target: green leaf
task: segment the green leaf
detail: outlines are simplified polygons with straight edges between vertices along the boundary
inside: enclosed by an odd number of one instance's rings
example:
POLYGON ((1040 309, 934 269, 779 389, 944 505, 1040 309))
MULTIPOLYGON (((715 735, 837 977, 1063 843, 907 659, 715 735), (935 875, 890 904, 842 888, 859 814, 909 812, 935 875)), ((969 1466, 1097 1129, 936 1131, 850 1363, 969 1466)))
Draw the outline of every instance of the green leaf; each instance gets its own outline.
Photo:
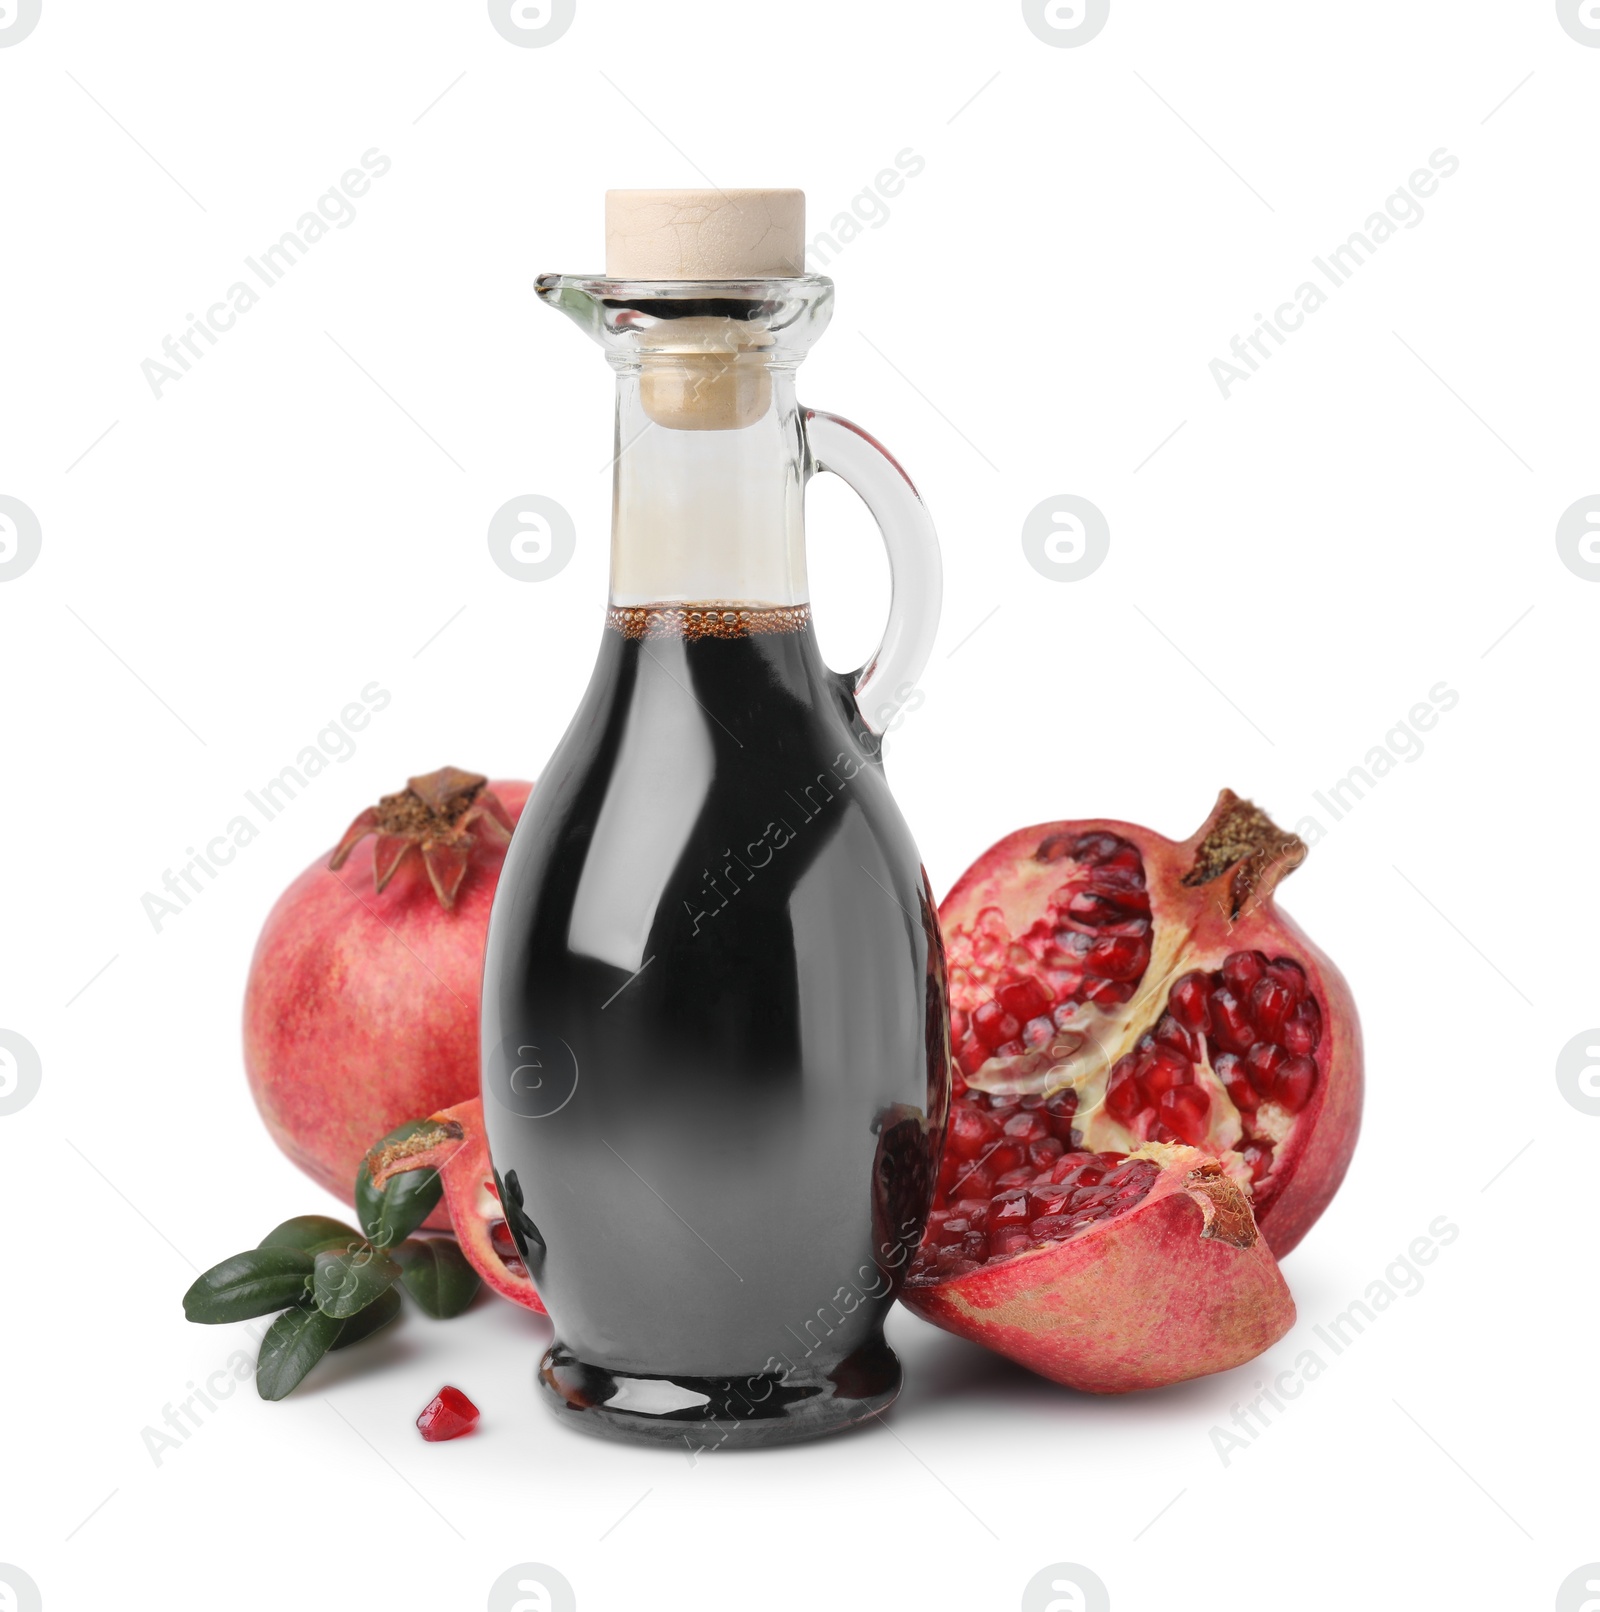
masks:
POLYGON ((182 1299, 186 1318, 194 1323, 215 1324, 239 1321, 283 1309, 304 1300, 310 1292, 314 1258, 308 1253, 295 1248, 271 1247, 252 1250, 231 1257, 208 1270, 193 1283, 182 1299))
POLYGON ((393 1321, 400 1314, 401 1304, 399 1289, 391 1286, 379 1298, 342 1324, 338 1337, 331 1347, 334 1352, 363 1340, 393 1321))
POLYGON ((473 1300, 480 1285, 480 1278, 453 1239, 442 1238, 410 1239, 393 1250, 393 1257, 400 1268, 400 1278, 406 1289, 426 1314, 437 1319, 448 1319, 461 1314, 473 1300))
MULTIPOLYGON (((366 1235, 376 1247, 389 1248, 401 1242, 419 1227, 440 1200, 443 1183, 436 1169, 426 1167, 394 1175, 382 1191, 373 1185, 365 1156, 357 1174, 354 1197, 359 1220, 366 1235)), ((438 1129, 427 1119, 409 1122, 386 1135, 371 1151, 375 1152, 421 1133, 438 1129)))
POLYGON ((279 1225, 262 1240, 258 1247, 285 1247, 311 1252, 337 1241, 344 1241, 354 1245, 362 1240, 361 1233, 341 1221, 323 1215, 304 1215, 292 1218, 279 1225))
POLYGON ((344 1323, 314 1308, 295 1307, 278 1318, 264 1337, 256 1366, 256 1383, 260 1398, 271 1401, 281 1400, 289 1394, 339 1338, 344 1323))
POLYGON ((400 1270, 388 1253, 363 1244, 354 1249, 339 1248, 322 1251, 314 1256, 313 1294, 317 1307, 327 1315, 340 1320, 351 1318, 378 1298, 392 1285, 400 1270))

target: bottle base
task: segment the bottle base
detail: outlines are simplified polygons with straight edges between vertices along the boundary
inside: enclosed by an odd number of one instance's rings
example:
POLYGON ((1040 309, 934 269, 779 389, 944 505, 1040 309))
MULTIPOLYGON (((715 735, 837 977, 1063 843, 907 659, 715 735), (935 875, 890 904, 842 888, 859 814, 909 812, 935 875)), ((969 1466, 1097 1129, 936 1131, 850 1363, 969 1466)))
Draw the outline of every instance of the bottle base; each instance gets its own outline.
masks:
POLYGON ((889 1406, 899 1394, 903 1372, 894 1351, 880 1337, 831 1367, 724 1378, 620 1373, 584 1362, 558 1341, 545 1352, 538 1373, 540 1388, 562 1422, 589 1435, 623 1442, 660 1444, 705 1450, 775 1446, 824 1436, 856 1426, 889 1406))

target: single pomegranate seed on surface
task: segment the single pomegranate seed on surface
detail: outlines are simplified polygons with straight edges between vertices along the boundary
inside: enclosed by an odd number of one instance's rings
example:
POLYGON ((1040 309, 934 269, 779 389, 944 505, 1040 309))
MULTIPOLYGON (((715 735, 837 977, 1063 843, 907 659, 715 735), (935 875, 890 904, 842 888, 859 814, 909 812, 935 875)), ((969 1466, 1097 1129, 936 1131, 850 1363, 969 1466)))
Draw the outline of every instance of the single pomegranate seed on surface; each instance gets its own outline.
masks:
POLYGON ((436 1442, 453 1439, 471 1431, 479 1420, 480 1412, 470 1399, 458 1389, 445 1385, 419 1416, 416 1424, 425 1441, 436 1442))
POLYGON ((1298 962, 1286 957, 1279 957, 1267 964, 1266 972, 1268 976, 1276 980, 1289 990, 1295 1001, 1299 1001, 1305 994, 1307 987, 1307 978, 1304 970, 1298 962))

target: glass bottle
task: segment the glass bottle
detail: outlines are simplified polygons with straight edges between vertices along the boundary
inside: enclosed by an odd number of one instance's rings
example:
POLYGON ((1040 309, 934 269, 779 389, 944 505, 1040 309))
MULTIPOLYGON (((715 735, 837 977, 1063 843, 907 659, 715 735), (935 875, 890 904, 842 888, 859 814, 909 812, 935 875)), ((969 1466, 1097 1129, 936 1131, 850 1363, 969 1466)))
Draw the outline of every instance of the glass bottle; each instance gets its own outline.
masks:
POLYGON ((483 1001, 483 1108, 506 1219, 556 1327, 538 1375, 561 1417, 586 1432, 707 1447, 783 1442, 842 1429, 885 1408, 898 1392, 901 1371, 881 1326, 923 1230, 949 1098, 944 957, 927 877, 884 779, 880 737, 913 691, 936 629, 941 573, 931 521, 901 468, 863 431, 795 402, 795 369, 832 311, 832 282, 798 272, 798 231, 767 229, 756 247, 706 241, 705 219, 781 215, 794 193, 706 192, 672 241, 649 228, 653 193, 612 193, 613 212, 633 221, 630 274, 618 274, 614 215, 607 278, 542 276, 537 292, 601 343, 618 380, 611 595, 597 663, 577 714, 529 800, 508 855, 491 917, 483 1001), (842 475, 877 517, 890 554, 894 597, 883 645, 864 669, 840 676, 822 662, 808 606, 803 514, 806 480, 823 468, 842 475))

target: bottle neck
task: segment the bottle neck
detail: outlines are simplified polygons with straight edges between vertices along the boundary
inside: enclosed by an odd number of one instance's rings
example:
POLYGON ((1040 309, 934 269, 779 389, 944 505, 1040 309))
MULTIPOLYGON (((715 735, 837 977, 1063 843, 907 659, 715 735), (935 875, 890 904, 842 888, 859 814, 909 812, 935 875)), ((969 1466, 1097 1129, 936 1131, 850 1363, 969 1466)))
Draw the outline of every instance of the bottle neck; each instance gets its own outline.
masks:
POLYGON ((791 366, 761 363, 748 378, 749 385, 728 411, 700 411, 703 428, 683 429, 661 421, 696 417, 680 397, 663 400, 657 378, 631 364, 618 369, 610 601, 617 606, 720 602, 776 606, 801 605, 808 600, 804 542, 805 439, 791 366))

